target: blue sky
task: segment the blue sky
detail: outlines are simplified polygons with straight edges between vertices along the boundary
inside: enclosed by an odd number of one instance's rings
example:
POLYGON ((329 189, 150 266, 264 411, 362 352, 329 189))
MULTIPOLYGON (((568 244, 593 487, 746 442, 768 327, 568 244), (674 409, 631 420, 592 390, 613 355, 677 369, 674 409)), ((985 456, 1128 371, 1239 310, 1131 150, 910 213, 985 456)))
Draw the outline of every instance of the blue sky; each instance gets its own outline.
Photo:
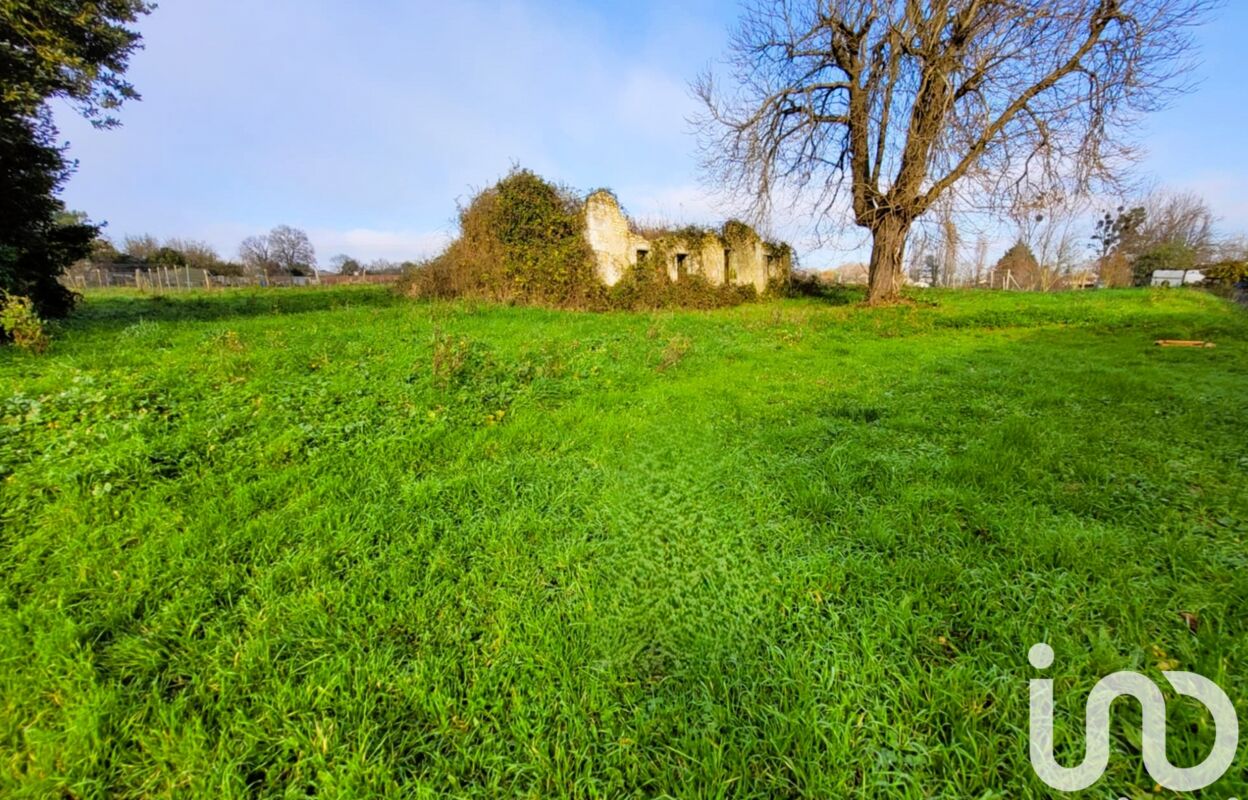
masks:
MULTIPOLYGON (((232 258, 242 237, 286 223, 308 230, 323 264, 335 253, 396 260, 433 254, 454 229, 455 202, 503 175, 514 162, 582 190, 609 185, 635 216, 708 222, 731 213, 700 188, 688 118, 696 110, 687 82, 722 55, 737 4, 711 0, 576 3, 554 0, 424 2, 288 0, 168 0, 140 24, 147 48, 133 58, 130 75, 144 99, 122 110, 123 128, 100 132, 64 112, 57 117, 80 168, 63 194, 69 205, 107 223, 110 238, 144 233, 204 239, 232 258)), ((1242 142, 1248 129, 1247 1, 1233 0, 1214 24, 1201 29, 1200 88, 1148 120, 1142 139, 1150 152, 1140 171, 1165 187, 1199 192, 1211 203, 1225 233, 1248 233, 1248 152, 1242 142)), ((856 256, 851 252, 806 250, 805 265, 822 268, 856 256)), ((787 219, 781 231, 802 246, 807 219, 787 219)))

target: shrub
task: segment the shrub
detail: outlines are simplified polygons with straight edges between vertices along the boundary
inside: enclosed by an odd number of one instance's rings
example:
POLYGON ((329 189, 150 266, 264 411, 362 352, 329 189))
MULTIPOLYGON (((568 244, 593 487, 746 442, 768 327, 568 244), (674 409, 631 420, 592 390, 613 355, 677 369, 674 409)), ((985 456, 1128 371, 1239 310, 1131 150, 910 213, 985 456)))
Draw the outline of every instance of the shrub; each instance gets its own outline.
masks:
POLYGON ((1248 281, 1248 261, 1224 261, 1201 268, 1205 277, 1205 281, 1208 285, 1230 287, 1248 281))
POLYGON ((397 291, 409 297, 428 299, 452 299, 462 294, 451 268, 449 259, 442 257, 411 265, 405 269, 397 284, 397 291))
POLYGON ((571 192, 548 182, 529 171, 516 169, 494 186, 477 194, 459 213, 460 236, 439 257, 410 269, 398 286, 400 291, 412 297, 472 297, 565 306, 583 306, 598 289, 591 250, 584 238, 581 201, 571 192))
POLYGON ((219 261, 207 266, 206 269, 211 275, 226 277, 242 277, 245 273, 244 265, 234 262, 219 261))
POLYGON ((1218 295, 1242 301, 1248 300, 1248 261, 1229 260, 1202 267, 1202 271, 1205 277, 1204 285, 1218 295))
POLYGON ((603 292, 593 307, 602 310, 649 310, 669 308, 701 309, 705 310, 735 306, 758 299, 758 293, 753 285, 715 285, 699 274, 687 275, 673 282, 664 270, 644 265, 635 265, 614 285, 603 292))
POLYGON ((768 286, 768 294, 781 297, 820 297, 825 295, 825 287, 817 274, 805 272, 792 272, 783 279, 771 279, 768 286))
POLYGON ((0 328, 7 339, 20 348, 37 353, 43 353, 51 342, 46 330, 44 323, 37 313, 30 298, 6 293, 2 295, 3 302, 0 306, 0 328))

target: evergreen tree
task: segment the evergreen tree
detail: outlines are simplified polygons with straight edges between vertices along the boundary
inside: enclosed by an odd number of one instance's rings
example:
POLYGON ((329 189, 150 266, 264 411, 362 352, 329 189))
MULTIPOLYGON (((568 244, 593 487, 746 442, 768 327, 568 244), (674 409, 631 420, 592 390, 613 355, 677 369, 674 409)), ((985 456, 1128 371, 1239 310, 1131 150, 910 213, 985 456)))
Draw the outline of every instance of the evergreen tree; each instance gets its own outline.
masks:
POLYGON ((123 78, 130 54, 139 46, 140 36, 126 26, 151 9, 143 0, 74 0, 23 2, 0 0, 0 291, 30 297, 38 313, 47 317, 62 316, 72 308, 73 296, 57 279, 67 266, 89 254, 100 229, 79 215, 68 214, 58 195, 73 167, 59 143, 48 104, 51 99, 64 99, 99 128, 117 125, 111 113, 138 93, 123 78))

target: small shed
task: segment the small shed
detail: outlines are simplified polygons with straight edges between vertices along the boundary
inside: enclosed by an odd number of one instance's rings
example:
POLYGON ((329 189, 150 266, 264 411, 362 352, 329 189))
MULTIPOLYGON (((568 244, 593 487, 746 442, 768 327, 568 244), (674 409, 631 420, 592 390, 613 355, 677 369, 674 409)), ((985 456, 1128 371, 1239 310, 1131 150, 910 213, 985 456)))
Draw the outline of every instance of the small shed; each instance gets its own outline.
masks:
POLYGON ((1151 286, 1164 286, 1175 287, 1199 284, 1206 278, 1200 270, 1188 269, 1190 270, 1157 270, 1152 273, 1151 286))

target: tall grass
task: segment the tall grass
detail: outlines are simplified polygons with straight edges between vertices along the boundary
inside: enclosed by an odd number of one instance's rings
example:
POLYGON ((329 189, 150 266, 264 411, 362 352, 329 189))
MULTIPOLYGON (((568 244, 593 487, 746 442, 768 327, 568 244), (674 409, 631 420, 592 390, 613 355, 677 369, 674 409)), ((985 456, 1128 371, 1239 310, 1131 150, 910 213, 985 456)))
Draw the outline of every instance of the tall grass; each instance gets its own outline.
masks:
MULTIPOLYGON (((878 310, 797 299, 718 311, 598 315, 464 303, 411 303, 366 286, 320 291, 227 292, 166 298, 95 294, 44 355, 0 351, 0 791, 5 797, 1049 797, 1027 764, 1027 648, 1040 640, 1056 648, 1061 758, 1082 756, 1082 700, 1098 678, 1117 669, 1196 671, 1220 683, 1244 713, 1248 699, 1248 324, 1241 310, 1198 292, 1102 292, 1060 296, 927 292, 911 307, 878 310), (1215 339, 1214 350, 1160 350, 1155 338, 1215 339)), ((1121 705, 1110 772, 1090 797, 1154 796, 1138 755, 1139 710, 1121 705)), ((1191 765, 1208 752, 1213 732, 1198 708, 1171 701, 1170 760, 1191 765)), ((1243 755, 1214 796, 1248 792, 1243 755)))

